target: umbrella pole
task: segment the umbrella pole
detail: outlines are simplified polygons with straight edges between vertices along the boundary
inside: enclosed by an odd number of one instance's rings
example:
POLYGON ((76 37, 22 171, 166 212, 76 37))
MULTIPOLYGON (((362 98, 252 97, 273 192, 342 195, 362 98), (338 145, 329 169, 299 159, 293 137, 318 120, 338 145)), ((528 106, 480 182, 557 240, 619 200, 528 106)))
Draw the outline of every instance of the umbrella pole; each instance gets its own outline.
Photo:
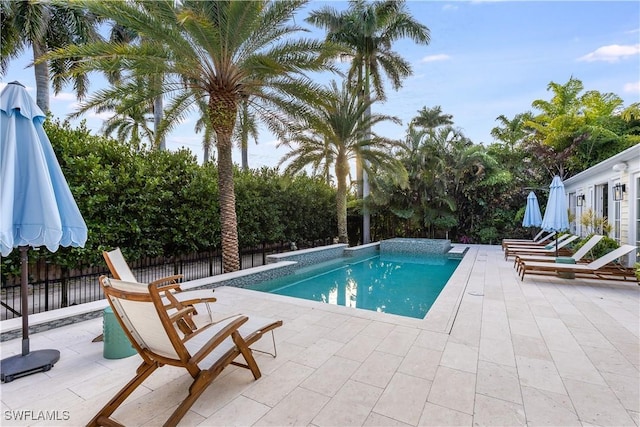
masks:
POLYGON ((29 314, 28 295, 28 246, 19 246, 20 253, 21 265, 21 305, 22 327, 22 356, 26 356, 30 352, 29 339, 29 333, 28 318, 29 314))
POLYGON ((5 358, 0 361, 0 381, 7 383, 12 381, 17 378, 36 373, 49 371, 60 358, 60 352, 57 350, 39 350, 31 352, 29 346, 29 335, 28 318, 29 314, 28 303, 28 246, 20 246, 21 270, 22 341, 22 354, 5 358))

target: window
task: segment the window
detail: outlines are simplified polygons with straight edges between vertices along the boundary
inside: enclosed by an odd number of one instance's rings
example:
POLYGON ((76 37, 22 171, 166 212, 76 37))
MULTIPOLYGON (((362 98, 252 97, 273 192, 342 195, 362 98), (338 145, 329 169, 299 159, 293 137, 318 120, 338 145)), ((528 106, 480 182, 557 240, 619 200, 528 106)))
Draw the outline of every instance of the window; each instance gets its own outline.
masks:
POLYGON ((621 241, 621 201, 613 201, 612 211, 611 213, 613 218, 609 218, 609 223, 612 227, 612 233, 611 237, 616 240, 620 245, 621 241))

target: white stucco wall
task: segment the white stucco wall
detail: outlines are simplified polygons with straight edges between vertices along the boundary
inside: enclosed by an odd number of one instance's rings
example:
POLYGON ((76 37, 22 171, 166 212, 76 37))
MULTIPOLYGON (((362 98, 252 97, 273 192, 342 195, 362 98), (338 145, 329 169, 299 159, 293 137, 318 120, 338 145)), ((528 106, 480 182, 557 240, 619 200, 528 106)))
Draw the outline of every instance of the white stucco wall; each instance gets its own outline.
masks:
MULTIPOLYGON (((607 217, 612 226, 616 217, 616 210, 619 205, 620 230, 617 236, 613 230, 610 235, 619 239, 620 243, 640 246, 640 145, 636 145, 568 179, 564 183, 570 210, 576 214, 575 227, 572 231, 584 235, 588 232, 579 225, 580 214, 590 208, 600 215, 607 217), (613 199, 613 187, 618 183, 625 186, 625 190, 622 201, 616 203, 613 199), (586 199, 583 207, 576 206, 576 197, 581 194, 585 195, 586 199), (601 199, 603 194, 607 194, 606 200, 601 199)), ((635 261, 634 257, 630 257, 629 264, 635 261)))

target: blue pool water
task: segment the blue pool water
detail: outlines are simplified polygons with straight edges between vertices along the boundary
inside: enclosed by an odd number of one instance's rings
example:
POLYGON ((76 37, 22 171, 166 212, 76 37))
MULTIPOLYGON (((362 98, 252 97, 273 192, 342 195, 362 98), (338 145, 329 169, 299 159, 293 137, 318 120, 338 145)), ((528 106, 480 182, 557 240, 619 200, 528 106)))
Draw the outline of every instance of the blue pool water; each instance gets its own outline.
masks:
POLYGON ((262 283, 250 289, 344 306, 353 307, 417 318, 423 318, 460 262, 458 259, 449 259, 444 256, 380 255, 363 259, 345 258, 302 269, 292 275, 262 283))

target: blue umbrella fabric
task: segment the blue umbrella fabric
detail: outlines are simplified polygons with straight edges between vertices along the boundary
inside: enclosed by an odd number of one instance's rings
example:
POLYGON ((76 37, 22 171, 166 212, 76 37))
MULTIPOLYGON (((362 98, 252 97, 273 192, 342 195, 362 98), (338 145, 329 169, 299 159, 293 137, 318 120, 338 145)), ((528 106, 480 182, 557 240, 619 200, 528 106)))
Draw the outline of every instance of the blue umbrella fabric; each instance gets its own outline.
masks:
POLYGON ((0 92, 0 254, 7 257, 16 246, 20 250, 21 270, 22 354, 0 360, 0 380, 8 383, 15 378, 50 369, 59 359, 59 350, 41 350, 30 352, 28 335, 29 331, 28 320, 29 311, 28 296, 28 248, 44 246, 53 253, 61 246, 84 246, 87 239, 87 228, 65 179, 43 125, 46 116, 29 95, 23 85, 17 82, 11 82, 0 92))
POLYGON ((542 217, 537 197, 533 191, 530 192, 527 198, 527 202, 524 216, 522 224, 523 227, 539 227, 542 223, 542 217))
MULTIPOLYGON (((555 176, 550 185, 549 199, 546 207, 544 217, 542 221, 541 228, 546 231, 555 231, 557 232, 567 230, 569 229, 569 222, 566 198, 563 182, 559 176, 555 176)), ((556 241, 556 256, 558 255, 557 240, 556 241)))
POLYGON ((1 122, 0 127, 0 153, 1 165, 0 188, 0 253, 5 257, 16 247, 27 246, 36 247, 45 246, 53 253, 61 246, 84 246, 87 239, 87 228, 62 172, 50 142, 42 126, 46 117, 21 84, 15 82, 7 85, 0 95, 1 122))

